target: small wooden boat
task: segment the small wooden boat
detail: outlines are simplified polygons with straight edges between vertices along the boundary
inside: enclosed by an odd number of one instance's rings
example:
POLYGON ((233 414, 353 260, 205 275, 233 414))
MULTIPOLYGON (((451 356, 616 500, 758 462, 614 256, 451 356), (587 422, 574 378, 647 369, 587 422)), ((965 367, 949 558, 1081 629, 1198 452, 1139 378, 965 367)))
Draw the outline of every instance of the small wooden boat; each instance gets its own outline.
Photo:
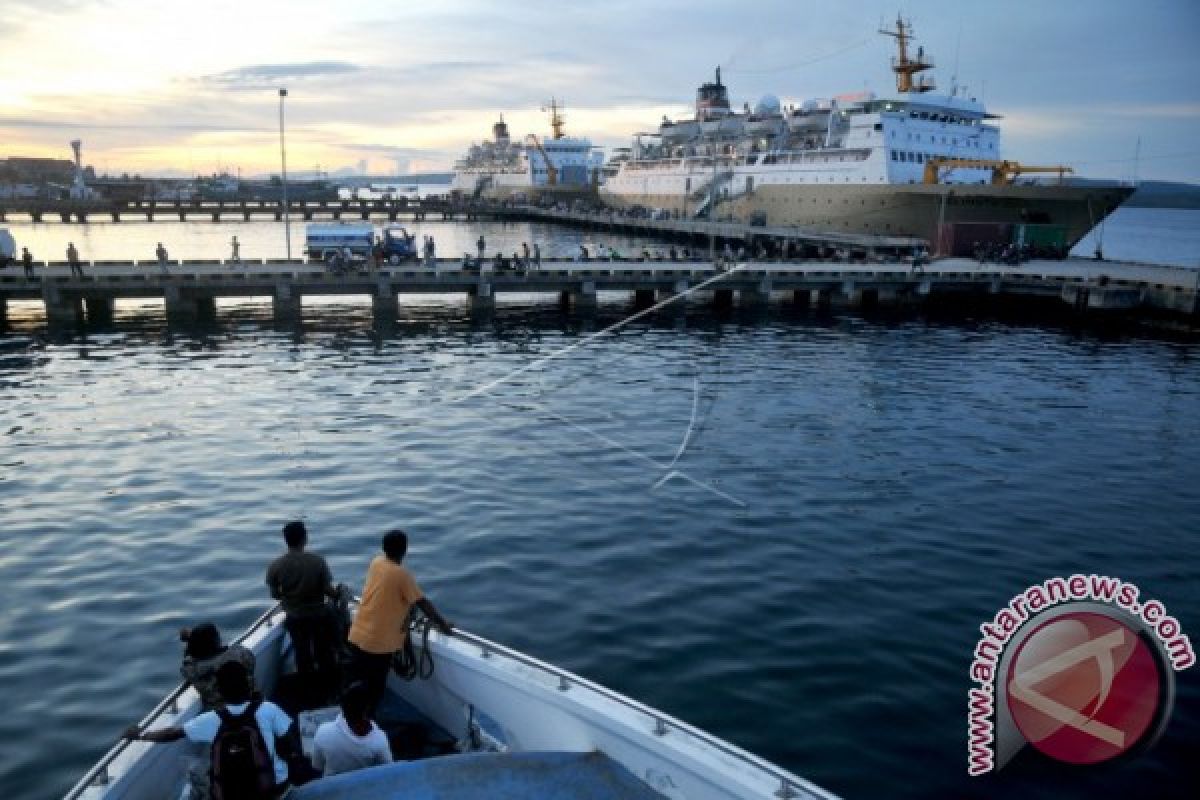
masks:
MULTIPOLYGON (((397 755, 398 762, 317 780, 294 788, 288 798, 303 800, 510 798, 591 798, 595 800, 657 798, 700 800, 812 798, 830 800, 835 796, 777 766, 672 717, 566 671, 460 629, 449 636, 425 629, 412 636, 417 659, 433 660, 432 674, 405 680, 392 671, 380 714, 382 727, 394 737, 418 729, 424 743, 397 755)), ((201 751, 186 741, 163 744, 121 740, 65 795, 64 800, 155 800, 186 797, 188 757, 201 751)), ((256 653, 256 686, 270 697, 291 661, 290 642, 284 631, 282 611, 276 608, 263 615, 237 641, 256 653)), ((143 719, 140 727, 158 729, 182 724, 201 711, 197 691, 184 684, 171 693, 143 719)), ((319 712, 301 716, 301 732, 310 736, 319 712)))

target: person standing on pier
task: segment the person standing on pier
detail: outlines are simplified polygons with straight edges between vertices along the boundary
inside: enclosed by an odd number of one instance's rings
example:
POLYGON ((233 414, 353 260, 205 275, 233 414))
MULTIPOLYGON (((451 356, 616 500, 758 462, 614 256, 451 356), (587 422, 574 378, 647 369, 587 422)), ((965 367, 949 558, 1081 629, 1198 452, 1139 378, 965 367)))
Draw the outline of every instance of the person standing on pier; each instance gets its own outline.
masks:
POLYGON ((541 256, 539 243, 535 242, 533 246, 533 262, 536 267, 540 269, 541 265, 541 256))
POLYGON ((327 562, 318 554, 305 551, 307 531, 303 522, 294 519, 283 527, 283 535, 288 551, 273 561, 267 569, 265 581, 273 598, 280 601, 286 614, 285 626, 293 643, 297 670, 301 676, 318 678, 322 685, 314 688, 330 688, 335 685, 336 649, 333 620, 324 600, 338 598, 327 562))
POLYGON ((22 247, 22 263, 25 277, 28 279, 32 279, 34 277, 33 258, 27 247, 22 247))
POLYGON ((423 593, 412 575, 402 563, 407 551, 408 537, 399 529, 387 532, 382 539, 383 554, 375 557, 369 566, 359 608, 347 637, 352 655, 355 678, 365 684, 369 708, 373 714, 384 694, 393 654, 404 646, 408 634, 407 621, 410 610, 415 604, 443 634, 450 634, 453 626, 423 593))
POLYGON ((484 236, 481 234, 476 242, 479 260, 480 258, 481 262, 485 255, 486 242, 484 236))
POLYGON ((241 265, 240 250, 240 243, 236 235, 233 235, 231 241, 231 262, 236 265, 241 265))
POLYGON ((166 249, 160 241, 156 248, 156 256, 160 267, 163 274, 168 274, 168 254, 166 249))
POLYGON ((80 264, 78 251, 72 241, 70 242, 66 250, 66 255, 71 275, 73 276, 84 277, 84 273, 80 264))
POLYGON ((527 267, 530 262, 531 255, 529 246, 527 242, 523 242, 522 245, 523 255, 523 259, 527 267))

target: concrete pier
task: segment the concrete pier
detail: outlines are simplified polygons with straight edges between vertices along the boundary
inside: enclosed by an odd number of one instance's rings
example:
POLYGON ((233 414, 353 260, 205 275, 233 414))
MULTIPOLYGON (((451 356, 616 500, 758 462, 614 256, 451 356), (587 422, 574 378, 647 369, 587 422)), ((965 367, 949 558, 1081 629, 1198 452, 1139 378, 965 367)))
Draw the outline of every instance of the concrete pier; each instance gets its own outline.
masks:
MULTIPOLYGON (((1034 302, 1075 315, 1131 315, 1164 314, 1195 320, 1200 309, 1200 270, 1081 260, 1029 262, 1018 266, 986 264, 964 259, 944 259, 915 270, 909 264, 892 262, 774 261, 744 262, 719 272, 709 262, 613 261, 596 262, 544 261, 540 269, 521 271, 465 268, 458 260, 445 259, 431 267, 410 262, 334 275, 319 264, 296 261, 172 263, 165 274, 156 263, 96 262, 84 265, 84 277, 72 276, 66 264, 36 264, 33 279, 15 267, 0 271, 0 310, 12 301, 41 300, 50 324, 104 323, 111 319, 114 300, 129 298, 162 298, 170 321, 195 322, 214 318, 217 297, 271 297, 276 318, 284 322, 300 319, 305 295, 360 295, 370 302, 379 322, 395 320, 404 294, 456 294, 466 297, 473 311, 493 309, 497 293, 554 293, 573 310, 595 308, 600 292, 629 292, 644 308, 654 298, 669 299, 703 282, 712 282, 687 300, 696 304, 709 297, 717 307, 760 306, 783 294, 806 307, 910 306, 934 301, 943 307, 965 297, 972 303, 1003 300, 1007 307, 1034 302)), ((679 301, 668 308, 681 311, 685 304, 679 301)))

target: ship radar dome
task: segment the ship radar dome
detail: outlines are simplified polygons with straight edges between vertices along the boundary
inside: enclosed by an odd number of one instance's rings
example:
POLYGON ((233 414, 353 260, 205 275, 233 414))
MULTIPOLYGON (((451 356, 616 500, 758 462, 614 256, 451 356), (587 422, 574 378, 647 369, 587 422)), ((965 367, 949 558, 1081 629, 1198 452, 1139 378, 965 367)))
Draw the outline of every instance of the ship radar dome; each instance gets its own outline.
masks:
POLYGON ((759 99, 754 110, 755 115, 762 117, 769 116, 778 116, 781 112, 781 104, 779 99, 775 96, 771 94, 766 94, 759 99))

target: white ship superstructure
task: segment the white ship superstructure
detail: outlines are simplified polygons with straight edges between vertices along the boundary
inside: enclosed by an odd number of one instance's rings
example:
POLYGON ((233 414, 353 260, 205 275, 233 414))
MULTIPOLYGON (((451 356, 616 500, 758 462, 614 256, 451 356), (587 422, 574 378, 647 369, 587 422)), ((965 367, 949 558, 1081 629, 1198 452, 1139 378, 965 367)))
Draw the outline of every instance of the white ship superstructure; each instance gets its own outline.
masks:
POLYGON ((603 154, 587 138, 567 136, 563 132, 564 121, 556 102, 550 103, 552 135, 548 139, 531 133, 521 142, 512 140, 502 115, 493 126, 493 138, 471 146, 465 157, 456 163, 450 191, 469 196, 499 197, 553 187, 577 188, 581 189, 597 184, 603 164, 603 154))
POLYGON ((1084 188, 1063 183, 1064 167, 1028 167, 1002 159, 999 129, 981 102, 958 91, 938 95, 932 80, 922 74, 934 66, 921 47, 911 53, 912 29, 898 18, 895 30, 880 31, 897 39, 899 52, 892 62, 898 93, 890 98, 862 91, 785 106, 771 94, 734 112, 720 74, 697 90, 694 118, 679 120, 664 118, 656 131, 636 135, 630 155, 608 166, 610 174, 600 193, 608 205, 654 208, 682 218, 711 217, 867 233, 920 235, 933 240, 940 223, 962 221, 995 221, 1063 224, 1077 240, 1129 193, 1116 185, 1084 188), (1032 172, 1057 172, 1057 183, 1041 183, 1017 177, 1032 172))

